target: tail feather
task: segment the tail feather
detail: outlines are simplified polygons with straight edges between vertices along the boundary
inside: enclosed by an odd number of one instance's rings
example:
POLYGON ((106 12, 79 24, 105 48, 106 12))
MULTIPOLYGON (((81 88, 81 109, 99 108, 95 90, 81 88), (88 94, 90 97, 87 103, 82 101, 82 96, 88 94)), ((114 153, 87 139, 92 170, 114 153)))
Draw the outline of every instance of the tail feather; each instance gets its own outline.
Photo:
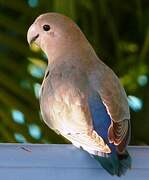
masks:
POLYGON ((112 175, 115 175, 120 176, 125 174, 127 170, 131 168, 131 158, 127 151, 126 152, 126 153, 120 155, 114 154, 113 154, 108 157, 103 157, 95 156, 94 154, 94 158, 99 162, 100 162, 101 166, 106 170, 112 175))
POLYGON ((124 175, 126 173, 127 169, 131 169, 131 158, 128 152, 126 151, 124 154, 118 155, 119 163, 119 169, 118 174, 119 172, 118 176, 124 175))

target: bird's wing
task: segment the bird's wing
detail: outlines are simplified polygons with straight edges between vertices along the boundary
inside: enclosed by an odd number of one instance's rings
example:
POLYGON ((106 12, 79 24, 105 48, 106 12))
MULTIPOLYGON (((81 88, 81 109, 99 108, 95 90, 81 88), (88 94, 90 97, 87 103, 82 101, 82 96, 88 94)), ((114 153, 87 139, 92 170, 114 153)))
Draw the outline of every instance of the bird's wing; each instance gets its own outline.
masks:
POLYGON ((111 119, 111 124, 109 128, 109 134, 108 132, 109 140, 110 142, 116 144, 114 145, 119 145, 119 150, 123 150, 129 138, 130 124, 130 115, 129 110, 126 93, 125 92, 117 77, 112 70, 103 64, 100 64, 101 71, 97 70, 93 71, 90 75, 90 81, 92 85, 92 86, 99 94, 102 100, 102 101, 106 108, 107 112, 109 115, 111 119))
MULTIPOLYGON (((59 89, 59 93, 61 92, 60 96, 58 97, 57 98, 57 104, 62 105, 63 109, 59 113, 59 118, 61 118, 61 121, 58 126, 60 130, 59 131, 61 135, 62 135, 74 144, 75 146, 80 147, 92 154, 98 155, 102 156, 102 154, 109 153, 111 152, 111 150, 107 144, 107 143, 102 135, 102 134, 96 132, 93 122, 89 101, 88 92, 84 93, 81 92, 80 89, 75 88, 65 84, 66 88, 59 89)), ((53 107, 53 112, 55 111, 55 107, 53 107)))

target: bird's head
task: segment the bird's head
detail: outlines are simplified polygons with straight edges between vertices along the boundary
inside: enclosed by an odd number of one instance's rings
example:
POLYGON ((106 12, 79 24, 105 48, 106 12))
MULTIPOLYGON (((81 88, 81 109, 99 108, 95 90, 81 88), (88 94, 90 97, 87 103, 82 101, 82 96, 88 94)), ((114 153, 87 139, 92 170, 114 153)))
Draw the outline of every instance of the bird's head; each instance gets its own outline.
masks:
POLYGON ((84 41, 86 45, 86 41, 87 41, 85 37, 77 25, 69 18, 65 16, 58 13, 47 13, 39 16, 30 27, 27 34, 27 39, 29 44, 35 43, 37 45, 46 53, 49 58, 53 57, 57 55, 57 56, 61 53, 68 53, 68 52, 71 47, 71 51, 76 51, 74 50, 79 49, 85 45, 81 46, 81 45, 84 41))

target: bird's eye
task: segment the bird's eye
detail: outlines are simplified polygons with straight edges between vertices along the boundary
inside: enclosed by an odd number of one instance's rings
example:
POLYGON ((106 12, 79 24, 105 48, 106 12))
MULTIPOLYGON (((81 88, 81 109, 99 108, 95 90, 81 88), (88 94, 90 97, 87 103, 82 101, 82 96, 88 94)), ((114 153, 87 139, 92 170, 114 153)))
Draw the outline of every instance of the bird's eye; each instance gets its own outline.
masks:
POLYGON ((43 26, 44 31, 49 31, 50 30, 50 26, 46 24, 44 25, 43 26))

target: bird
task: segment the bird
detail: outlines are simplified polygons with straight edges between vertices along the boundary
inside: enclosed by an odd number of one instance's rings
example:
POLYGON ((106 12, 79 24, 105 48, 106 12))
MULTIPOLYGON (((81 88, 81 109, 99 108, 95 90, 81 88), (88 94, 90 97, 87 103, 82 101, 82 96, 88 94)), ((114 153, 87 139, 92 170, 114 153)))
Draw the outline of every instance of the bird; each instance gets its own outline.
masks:
POLYGON ((112 175, 116 175, 118 176, 125 175, 126 171, 131 168, 131 157, 127 150, 127 146, 130 140, 131 128, 130 117, 130 113, 126 94, 124 89, 115 73, 98 57, 95 51, 77 24, 70 18, 62 14, 54 12, 48 12, 38 16, 28 30, 27 35, 27 40, 30 45, 34 43, 41 48, 48 58, 48 63, 41 87, 40 96, 39 100, 41 112, 44 122, 54 131, 65 138, 78 148, 80 148, 87 152, 100 163, 102 167, 112 175))

